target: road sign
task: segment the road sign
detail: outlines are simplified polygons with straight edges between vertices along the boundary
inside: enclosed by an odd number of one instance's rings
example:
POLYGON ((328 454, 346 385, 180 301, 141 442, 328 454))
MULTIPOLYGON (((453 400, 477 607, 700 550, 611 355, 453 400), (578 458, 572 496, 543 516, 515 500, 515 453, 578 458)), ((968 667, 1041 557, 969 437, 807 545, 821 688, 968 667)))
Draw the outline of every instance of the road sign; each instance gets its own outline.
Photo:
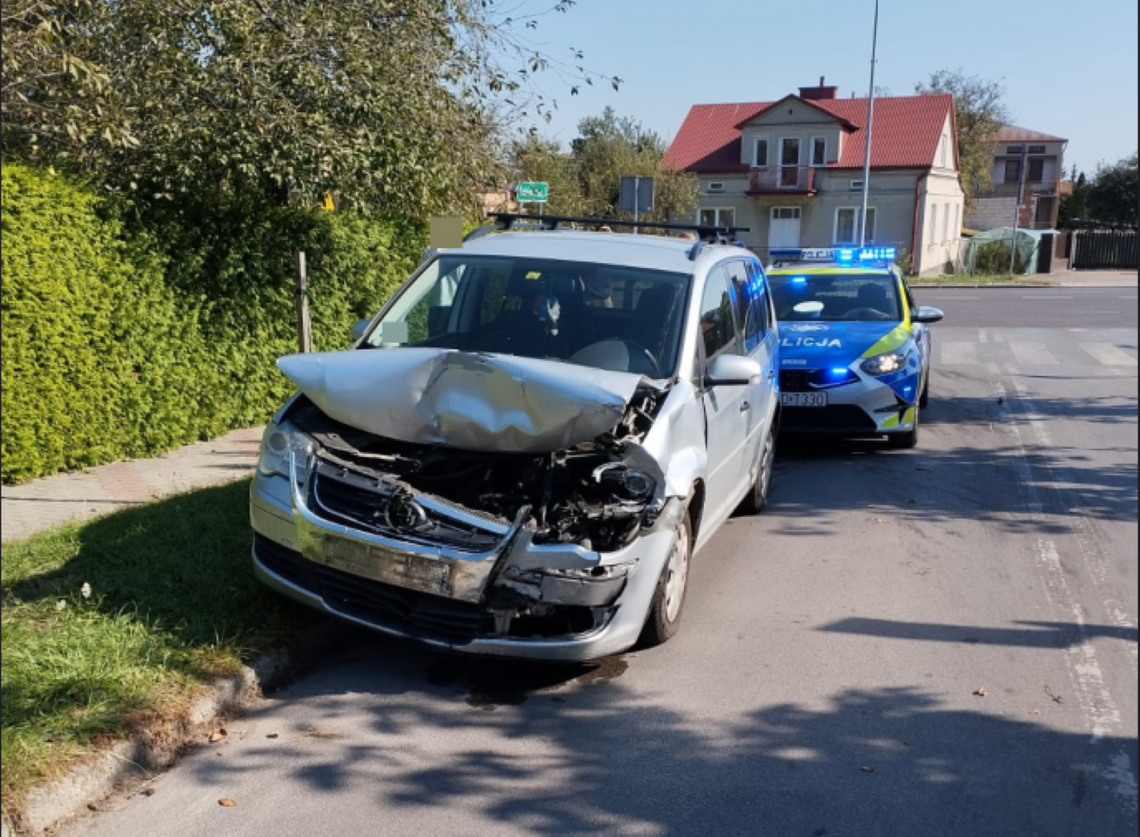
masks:
POLYGON ((655 182, 653 176, 622 176, 620 181, 619 202, 619 210, 636 214, 652 212, 653 206, 655 182))
POLYGON ((548 184, 544 182, 523 182, 518 184, 516 191, 516 200, 521 203, 527 202, 536 203, 544 203, 548 202, 548 184))

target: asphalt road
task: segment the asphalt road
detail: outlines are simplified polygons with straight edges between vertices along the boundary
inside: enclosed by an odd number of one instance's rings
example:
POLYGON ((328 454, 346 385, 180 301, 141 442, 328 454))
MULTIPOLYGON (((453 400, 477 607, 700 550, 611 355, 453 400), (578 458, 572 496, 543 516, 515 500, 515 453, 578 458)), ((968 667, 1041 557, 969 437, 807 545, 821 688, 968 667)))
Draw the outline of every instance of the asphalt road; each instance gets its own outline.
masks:
POLYGON ((73 828, 86 835, 571 835, 575 834, 750 835, 1136 835, 1137 815, 1137 363, 1136 292, 1068 290, 1057 292, 924 290, 919 301, 945 308, 949 318, 935 329, 938 368, 918 450, 895 453, 874 444, 782 449, 769 514, 732 521, 695 563, 682 632, 664 647, 573 669, 473 663, 350 630, 324 665, 228 727, 226 742, 202 747, 150 785, 153 795, 122 799, 73 828))

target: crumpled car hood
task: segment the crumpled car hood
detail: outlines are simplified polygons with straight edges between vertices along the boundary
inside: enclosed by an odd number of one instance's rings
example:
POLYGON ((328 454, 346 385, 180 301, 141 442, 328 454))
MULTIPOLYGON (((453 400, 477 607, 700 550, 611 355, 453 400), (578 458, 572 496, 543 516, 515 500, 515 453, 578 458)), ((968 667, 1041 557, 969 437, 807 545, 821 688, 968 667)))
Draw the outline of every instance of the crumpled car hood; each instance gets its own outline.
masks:
POLYGON ((552 361, 491 354, 473 354, 441 349, 404 348, 359 350, 288 355, 277 360, 278 368, 315 404, 331 418, 361 430, 408 443, 442 445, 469 450, 514 453, 547 453, 566 449, 613 430, 618 425, 643 378, 633 374, 601 370, 552 361))

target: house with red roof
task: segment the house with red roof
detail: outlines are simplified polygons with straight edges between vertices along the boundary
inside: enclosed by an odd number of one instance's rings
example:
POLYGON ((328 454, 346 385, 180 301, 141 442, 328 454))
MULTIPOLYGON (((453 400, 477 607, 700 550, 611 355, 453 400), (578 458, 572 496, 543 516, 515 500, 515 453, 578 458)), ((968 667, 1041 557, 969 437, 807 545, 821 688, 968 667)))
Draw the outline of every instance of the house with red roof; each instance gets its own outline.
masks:
MULTIPOLYGON (((868 99, 840 99, 822 77, 819 84, 772 102, 693 105, 665 156, 665 164, 698 175, 700 190, 697 220, 701 223, 749 227, 739 237, 765 261, 771 248, 824 247, 859 244, 868 99)), ((948 94, 875 98, 866 243, 899 248, 901 259, 913 258, 912 270, 917 273, 939 272, 957 256, 964 202, 959 174, 953 97, 948 94)))
POLYGON ((979 231, 1012 226, 1016 216, 1018 228, 1046 230, 1056 229, 1059 212, 1059 200, 1063 192, 1064 154, 1068 140, 1054 135, 1014 126, 1003 126, 994 137, 994 154, 991 189, 975 198, 965 222, 966 226, 979 231))

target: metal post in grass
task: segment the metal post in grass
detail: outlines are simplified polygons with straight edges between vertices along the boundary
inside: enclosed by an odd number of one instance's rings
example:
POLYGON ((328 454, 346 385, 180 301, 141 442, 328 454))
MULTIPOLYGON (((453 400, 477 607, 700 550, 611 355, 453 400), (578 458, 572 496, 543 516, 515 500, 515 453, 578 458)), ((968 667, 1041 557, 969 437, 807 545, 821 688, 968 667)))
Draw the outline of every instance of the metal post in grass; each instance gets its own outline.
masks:
POLYGON ((307 280, 306 255, 304 251, 296 251, 295 303, 295 309, 297 320, 297 330, 299 350, 302 353, 312 352, 312 344, 311 325, 307 292, 307 280))

